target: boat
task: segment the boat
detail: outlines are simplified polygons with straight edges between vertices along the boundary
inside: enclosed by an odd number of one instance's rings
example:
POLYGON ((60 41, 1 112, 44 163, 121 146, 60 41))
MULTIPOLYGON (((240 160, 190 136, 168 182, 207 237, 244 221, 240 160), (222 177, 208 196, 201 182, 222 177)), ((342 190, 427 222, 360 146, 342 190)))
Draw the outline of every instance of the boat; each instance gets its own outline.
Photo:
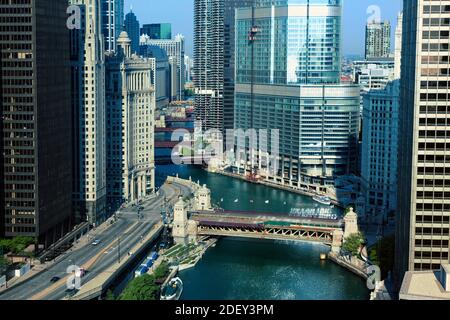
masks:
POLYGON ((268 203, 271 201, 267 200, 265 202, 266 204, 270 204, 268 203))
POLYGON ((161 300, 179 300, 183 290, 183 283, 181 279, 177 277, 172 279, 162 288, 161 295, 161 300))
POLYGON ((237 203, 238 203, 239 199, 235 199, 234 202, 237 203))
POLYGON ((315 201, 322 204, 327 205, 331 205, 331 199, 329 197, 325 196, 314 196, 313 199, 315 201))

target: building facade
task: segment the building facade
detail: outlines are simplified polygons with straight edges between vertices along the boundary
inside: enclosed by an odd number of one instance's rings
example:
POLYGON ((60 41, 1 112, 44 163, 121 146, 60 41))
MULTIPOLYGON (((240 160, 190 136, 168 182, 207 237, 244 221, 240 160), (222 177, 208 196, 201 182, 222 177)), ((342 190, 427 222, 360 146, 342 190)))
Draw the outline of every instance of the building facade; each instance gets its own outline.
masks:
POLYGON ((153 194, 155 190, 154 143, 155 89, 156 60, 152 58, 143 58, 131 53, 131 42, 126 32, 122 32, 118 38, 119 54, 107 56, 107 77, 106 92, 107 100, 108 166, 108 195, 112 205, 116 208, 125 201, 137 201, 153 194))
POLYGON ((141 37, 141 46, 156 46, 161 48, 166 51, 172 70, 171 72, 173 81, 171 87, 172 87, 171 91, 173 92, 172 97, 172 101, 175 100, 181 101, 184 100, 185 72, 184 55, 185 57, 185 41, 183 35, 178 35, 172 40, 154 40, 144 36, 141 37))
POLYGON ((365 51, 365 59, 376 58, 386 58, 390 56, 391 52, 391 26, 389 21, 382 22, 372 21, 366 25, 365 51))
POLYGON ((195 0, 194 5, 194 62, 193 66, 196 120, 201 121, 204 129, 217 129, 223 131, 234 127, 234 95, 235 73, 235 8, 252 6, 254 0, 195 0))
POLYGON ((106 110, 105 95, 105 74, 104 45, 101 24, 100 0, 71 0, 71 4, 78 5, 82 13, 82 20, 81 29, 72 30, 71 49, 72 66, 73 110, 75 115, 74 134, 74 153, 75 171, 74 194, 77 219, 86 220, 94 224, 104 221, 107 216, 106 173, 106 131, 105 114, 106 110))
POLYGON ((140 55, 146 58, 154 58, 156 64, 155 79, 156 109, 161 110, 166 107, 167 107, 172 97, 171 92, 171 67, 169 63, 169 58, 166 52, 162 48, 155 46, 140 46, 140 55))
POLYGON ((170 23, 158 23, 156 24, 144 24, 141 29, 140 35, 147 35, 151 38, 149 39, 162 40, 168 40, 172 39, 172 27, 170 23))
POLYGON ((388 83, 396 79, 395 70, 395 60, 392 58, 381 58, 377 59, 370 59, 362 61, 353 61, 353 75, 354 83, 360 85, 362 94, 363 94, 371 90, 384 89, 388 83))
POLYGON ((399 286, 406 271, 438 270, 441 264, 448 264, 450 245, 450 183, 448 179, 450 155, 448 140, 450 133, 448 116, 450 112, 449 105, 450 98, 449 91, 449 58, 450 54, 449 39, 450 1, 436 1, 412 0, 404 2, 403 15, 403 34, 400 100, 400 129, 399 172, 399 207, 397 219, 396 252, 396 264, 395 273, 397 282, 399 286))
POLYGON ((122 29, 124 25, 124 0, 101 0, 102 12, 102 32, 104 36, 105 52, 112 52, 116 50, 117 46, 116 40, 119 36, 122 29))
POLYGON ((364 212, 364 220, 370 223, 382 223, 393 217, 397 208, 397 173, 398 151, 398 142, 399 134, 398 130, 399 100, 399 81, 398 80, 388 84, 384 89, 372 90, 365 94, 363 98, 363 120, 364 126, 362 142, 361 171, 362 184, 365 201, 364 212))
POLYGON ((267 1, 261 0, 255 2, 255 7, 236 9, 236 76, 234 129, 279 129, 279 170, 272 176, 264 172, 263 168, 256 168, 248 159, 253 157, 251 148, 238 145, 239 152, 245 149, 247 154, 243 162, 237 163, 237 170, 242 174, 256 172, 263 178, 296 188, 306 188, 326 193, 332 189, 337 176, 351 173, 356 166, 357 156, 357 139, 359 127, 359 87, 351 84, 340 84, 341 3, 337 0, 331 4, 320 0, 304 2, 292 1, 267 1), (325 38, 322 32, 328 30, 325 38))
POLYGON ((29 1, 0 2, 1 87, 1 95, 2 107, 0 116, 2 136, 0 144, 0 228, 0 237, 28 236, 35 238, 36 244, 47 246, 60 238, 71 229, 72 211, 72 122, 70 76, 69 31, 66 26, 67 16, 67 4, 57 0, 29 1))
POLYGON ((125 16, 124 27, 124 29, 127 33, 129 37, 131 40, 131 49, 132 53, 139 53, 140 30, 140 24, 135 14, 131 11, 125 16))

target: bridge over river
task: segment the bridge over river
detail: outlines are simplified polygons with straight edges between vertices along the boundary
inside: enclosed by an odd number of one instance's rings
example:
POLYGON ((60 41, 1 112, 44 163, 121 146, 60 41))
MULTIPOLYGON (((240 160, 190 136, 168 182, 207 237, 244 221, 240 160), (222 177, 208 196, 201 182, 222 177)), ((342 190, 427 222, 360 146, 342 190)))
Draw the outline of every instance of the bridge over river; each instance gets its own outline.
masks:
MULTIPOLYGON (((357 215, 352 209, 341 219, 308 218, 284 214, 269 214, 252 212, 232 211, 225 211, 211 208, 210 190, 205 186, 197 186, 194 197, 188 200, 180 198, 174 207, 174 219, 172 225, 172 232, 175 242, 186 244, 192 241, 196 241, 198 237, 207 235, 216 236, 224 236, 280 240, 305 241, 322 243, 331 246, 332 252, 339 252, 345 238, 352 234, 358 232, 357 215)), ((182 179, 172 178, 176 180, 182 179)))

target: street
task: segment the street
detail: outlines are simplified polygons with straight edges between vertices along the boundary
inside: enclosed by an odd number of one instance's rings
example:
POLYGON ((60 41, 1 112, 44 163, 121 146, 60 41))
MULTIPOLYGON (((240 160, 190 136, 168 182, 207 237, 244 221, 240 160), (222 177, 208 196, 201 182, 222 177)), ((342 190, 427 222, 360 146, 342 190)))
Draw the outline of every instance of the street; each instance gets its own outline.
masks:
POLYGON ((34 299, 57 300, 65 298, 67 288, 64 279, 69 274, 65 271, 70 265, 82 266, 94 259, 95 263, 88 269, 86 274, 82 279, 83 284, 94 278, 109 266, 117 261, 119 254, 118 240, 120 237, 120 252, 122 256, 127 255, 131 248, 137 244, 145 234, 149 232, 156 223, 161 220, 161 212, 165 197, 168 204, 173 205, 180 195, 188 195, 191 191, 187 187, 176 184, 165 184, 160 190, 158 196, 145 201, 138 206, 128 206, 118 211, 118 220, 101 233, 88 233, 89 240, 88 244, 75 250, 70 249, 59 257, 56 262, 34 277, 19 284, 0 294, 0 300, 17 300, 34 299), (55 283, 49 281, 55 276, 62 279, 55 283), (95 240, 100 240, 99 244, 95 246, 90 243, 95 240), (143 207, 139 219, 138 212, 139 206, 143 207))

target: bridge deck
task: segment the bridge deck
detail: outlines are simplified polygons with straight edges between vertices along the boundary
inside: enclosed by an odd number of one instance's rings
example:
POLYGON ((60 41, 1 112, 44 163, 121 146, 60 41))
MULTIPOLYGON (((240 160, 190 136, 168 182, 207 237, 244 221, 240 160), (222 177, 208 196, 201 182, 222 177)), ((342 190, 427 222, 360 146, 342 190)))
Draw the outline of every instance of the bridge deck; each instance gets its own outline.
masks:
POLYGON ((287 214, 280 214, 276 215, 268 213, 247 212, 233 211, 223 211, 207 212, 204 211, 200 212, 193 212, 190 218, 201 223, 211 223, 218 224, 222 223, 222 225, 226 226, 230 224, 237 224, 249 226, 253 226, 262 224, 267 226, 268 225, 275 227, 279 226, 282 227, 294 227, 298 226, 307 227, 331 229, 343 228, 343 223, 342 219, 336 220, 329 219, 309 218, 296 216, 292 216, 287 214))

